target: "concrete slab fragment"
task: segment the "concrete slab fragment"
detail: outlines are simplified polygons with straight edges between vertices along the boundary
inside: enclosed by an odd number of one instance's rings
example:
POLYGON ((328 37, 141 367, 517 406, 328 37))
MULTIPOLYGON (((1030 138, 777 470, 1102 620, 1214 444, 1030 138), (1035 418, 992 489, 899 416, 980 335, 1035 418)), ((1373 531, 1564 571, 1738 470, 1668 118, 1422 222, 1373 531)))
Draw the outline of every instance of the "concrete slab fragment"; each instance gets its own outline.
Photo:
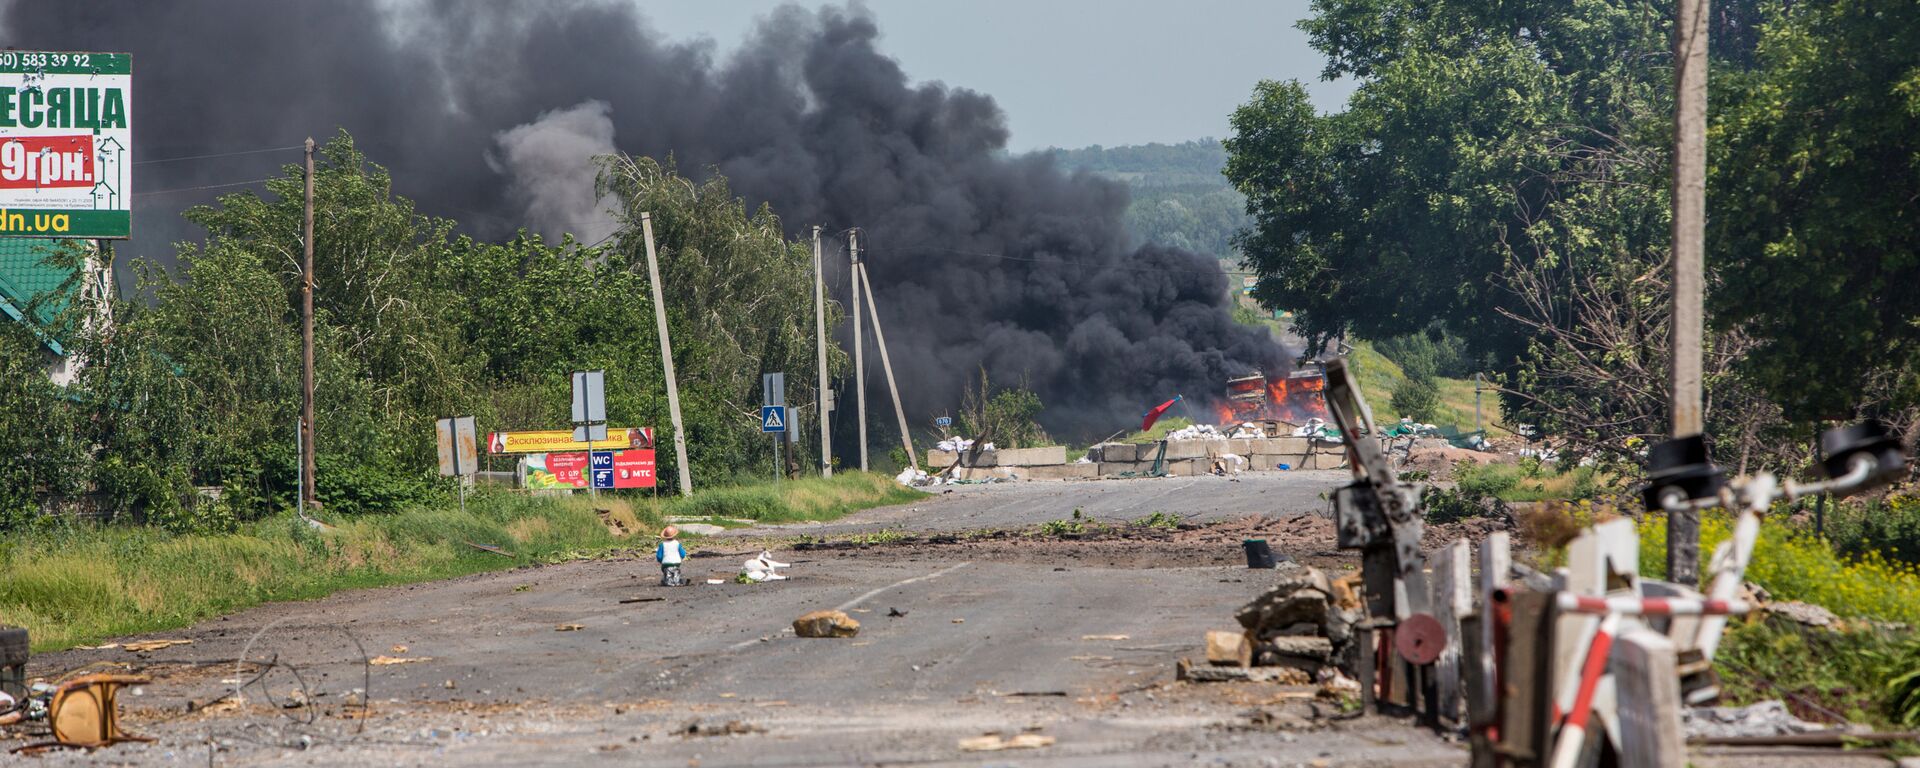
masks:
POLYGON ((1092 463, 1076 463, 1046 466, 1038 466, 1019 468, 1013 471, 1019 472, 1024 479, 1035 480, 1055 480, 1092 479, 1098 476, 1100 464, 1092 463))

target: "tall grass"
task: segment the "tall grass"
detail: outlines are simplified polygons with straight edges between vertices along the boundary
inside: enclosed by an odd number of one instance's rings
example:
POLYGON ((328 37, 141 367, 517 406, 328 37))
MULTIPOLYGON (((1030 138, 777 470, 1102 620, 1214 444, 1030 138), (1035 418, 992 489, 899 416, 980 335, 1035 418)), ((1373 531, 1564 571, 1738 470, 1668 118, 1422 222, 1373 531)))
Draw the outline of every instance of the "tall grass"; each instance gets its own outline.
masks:
POLYGON ((583 497, 532 497, 520 493, 484 490, 471 496, 466 508, 417 508, 390 515, 367 515, 341 521, 336 530, 320 533, 287 515, 255 522, 229 534, 173 534, 145 527, 79 525, 10 535, 0 546, 0 624, 28 627, 37 651, 55 650, 114 636, 175 628, 268 601, 314 599, 340 590, 423 581, 651 546, 654 533, 668 516, 704 515, 774 521, 830 519, 863 508, 911 500, 921 495, 877 474, 843 473, 830 480, 815 479, 707 490, 688 498, 583 497), (616 536, 595 509, 603 509, 629 533, 616 536), (476 549, 468 542, 499 547, 511 557, 476 549))
MULTIPOLYGON (((1873 550, 1857 556, 1838 555, 1825 540, 1789 528, 1774 519, 1764 522, 1745 578, 1766 588, 1776 600, 1797 600, 1821 605, 1841 616, 1920 625, 1920 567, 1889 560, 1873 550)), ((1650 515, 1639 525, 1641 569, 1645 576, 1665 579, 1666 528, 1664 516, 1650 515)), ((1703 568, 1716 547, 1730 536, 1731 520, 1724 513, 1701 516, 1700 549, 1703 568)))

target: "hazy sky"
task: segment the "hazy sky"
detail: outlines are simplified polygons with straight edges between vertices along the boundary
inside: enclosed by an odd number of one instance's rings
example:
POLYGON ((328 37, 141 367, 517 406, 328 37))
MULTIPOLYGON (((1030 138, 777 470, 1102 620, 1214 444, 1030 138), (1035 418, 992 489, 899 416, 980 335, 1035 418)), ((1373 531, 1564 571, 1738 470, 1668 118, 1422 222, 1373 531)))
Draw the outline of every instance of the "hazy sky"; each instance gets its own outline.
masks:
MULTIPOLYGON (((1208 136, 1225 138, 1231 109, 1246 100, 1257 80, 1298 78, 1307 83, 1322 110, 1339 108, 1351 86, 1318 80, 1324 61, 1294 24, 1308 13, 1308 0, 866 0, 882 31, 881 49, 898 59, 911 77, 980 91, 993 96, 1008 116, 1013 150, 1180 141, 1208 136)), ((661 31, 671 38, 711 37, 724 53, 736 47, 751 23, 784 0, 634 0, 661 31)))

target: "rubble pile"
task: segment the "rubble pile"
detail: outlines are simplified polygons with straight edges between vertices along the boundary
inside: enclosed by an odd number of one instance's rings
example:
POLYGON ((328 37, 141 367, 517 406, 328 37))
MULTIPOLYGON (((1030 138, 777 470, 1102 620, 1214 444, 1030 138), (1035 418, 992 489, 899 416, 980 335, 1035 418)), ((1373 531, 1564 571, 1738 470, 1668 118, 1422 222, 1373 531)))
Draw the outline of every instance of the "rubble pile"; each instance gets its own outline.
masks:
POLYGON ((1165 439, 1171 441, 1208 440, 1223 439, 1227 437, 1213 426, 1205 424, 1196 424, 1171 431, 1166 435, 1165 439))
POLYGON ((1235 617, 1241 626, 1241 631, 1209 631, 1206 637, 1206 667, 1182 659, 1177 673, 1180 679, 1199 682, 1233 680, 1268 681, 1300 685, 1340 681, 1340 661, 1353 653, 1355 625, 1364 618, 1352 583, 1357 576, 1332 581, 1317 569, 1289 561, 1276 567, 1276 584, 1238 610, 1235 617))
POLYGON ((1339 443, 1343 440, 1338 429, 1319 418, 1310 418, 1307 423, 1296 428, 1292 434, 1296 437, 1305 437, 1315 440, 1339 443))
MULTIPOLYGON (((936 450, 948 453, 957 453, 970 450, 975 444, 975 440, 958 437, 950 437, 939 441, 936 445, 936 450)), ((995 451, 994 443, 989 442, 981 446, 982 451, 995 451)))

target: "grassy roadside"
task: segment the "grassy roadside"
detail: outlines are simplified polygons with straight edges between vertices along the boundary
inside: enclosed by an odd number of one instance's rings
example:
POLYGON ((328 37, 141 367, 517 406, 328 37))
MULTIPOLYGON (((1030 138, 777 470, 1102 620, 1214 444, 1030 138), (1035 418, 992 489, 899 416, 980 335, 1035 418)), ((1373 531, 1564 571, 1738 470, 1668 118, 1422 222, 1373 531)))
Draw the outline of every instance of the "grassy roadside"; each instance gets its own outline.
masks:
MULTIPOLYGON (((1386 422, 1398 421, 1400 414, 1394 413, 1391 406, 1392 391, 1408 378, 1400 365, 1381 354, 1367 341, 1356 341, 1349 358, 1359 385, 1377 419, 1386 422)), ((1441 427, 1452 426, 1462 433, 1474 431, 1475 421, 1475 386, 1472 380, 1435 377, 1434 382, 1438 390, 1438 405, 1432 423, 1441 427)), ((1499 397, 1491 391, 1481 397, 1481 421, 1483 428, 1501 420, 1499 397)), ((1497 435, 1506 433, 1497 430, 1488 430, 1497 435)))
POLYGON ((10 535, 0 547, 0 623, 28 627, 37 653, 61 649, 114 636, 170 629, 268 601, 315 599, 341 590, 436 580, 533 564, 588 558, 631 547, 650 547, 662 520, 670 516, 720 516, 772 522, 831 519, 864 508, 909 501, 922 495, 879 475, 850 472, 835 477, 707 490, 685 499, 532 497, 513 492, 483 492, 470 496, 465 513, 457 508, 422 508, 343 521, 334 532, 318 533, 286 515, 255 522, 232 534, 171 534, 151 527, 85 526, 10 535), (599 507, 629 533, 618 536, 594 508, 599 507), (467 542, 497 546, 513 556, 474 549, 467 542))
MULTIPOLYGON (((1729 624, 1720 663, 1727 701, 1738 704, 1784 697, 1797 712, 1817 720, 1821 709, 1884 728, 1910 728, 1920 724, 1920 636, 1912 631, 1920 621, 1920 567, 1888 558, 1873 550, 1855 558, 1835 553, 1833 543, 1772 519, 1763 525, 1746 578, 1770 591, 1774 600, 1799 600, 1823 606, 1841 618, 1840 626, 1824 629, 1805 628, 1779 619, 1750 618, 1729 624)), ((1653 514, 1639 526, 1642 574, 1663 578, 1667 528, 1663 518, 1653 514)), ((1731 535, 1731 519, 1723 513, 1702 515, 1700 538, 1702 557, 1731 535)))

